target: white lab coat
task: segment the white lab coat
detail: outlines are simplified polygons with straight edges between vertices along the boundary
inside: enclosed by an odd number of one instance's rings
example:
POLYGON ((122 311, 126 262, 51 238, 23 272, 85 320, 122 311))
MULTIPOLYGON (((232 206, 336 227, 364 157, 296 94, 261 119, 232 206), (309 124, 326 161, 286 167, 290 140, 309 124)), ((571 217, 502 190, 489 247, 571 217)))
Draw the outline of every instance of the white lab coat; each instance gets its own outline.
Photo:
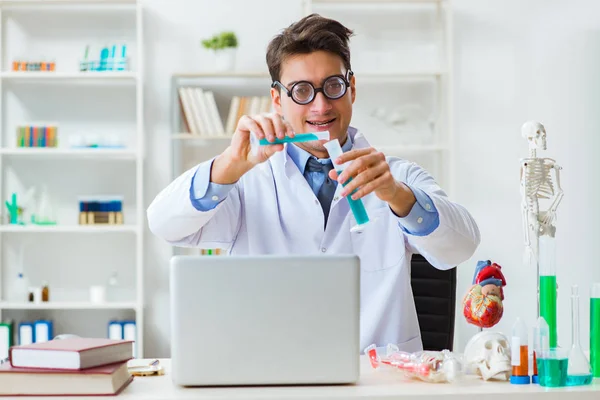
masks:
MULTIPOLYGON (((216 208, 207 212, 198 211, 190 201, 191 180, 198 167, 186 171, 158 194, 147 210, 149 228, 153 233, 174 245, 228 249, 232 255, 287 254, 358 254, 361 262, 361 314, 360 345, 362 350, 370 344, 384 346, 389 343, 397 344, 401 350, 412 352, 423 349, 410 282, 410 261, 412 253, 420 253, 435 267, 441 269, 453 268, 471 257, 480 241, 479 230, 473 218, 463 207, 450 201, 430 175, 414 163, 391 157, 387 158, 393 175, 396 179, 423 190, 430 196, 439 214, 440 225, 427 236, 413 236, 402 231, 397 223, 401 220, 390 209, 387 203, 380 200, 372 193, 363 199, 371 221, 361 234, 351 233, 350 228, 356 224, 346 199, 337 195, 343 186, 339 184, 331 206, 327 227, 324 231, 324 214, 316 197, 302 174, 284 149, 244 175, 216 208)), ((358 132, 354 137, 354 148, 370 147, 364 136, 358 132)))

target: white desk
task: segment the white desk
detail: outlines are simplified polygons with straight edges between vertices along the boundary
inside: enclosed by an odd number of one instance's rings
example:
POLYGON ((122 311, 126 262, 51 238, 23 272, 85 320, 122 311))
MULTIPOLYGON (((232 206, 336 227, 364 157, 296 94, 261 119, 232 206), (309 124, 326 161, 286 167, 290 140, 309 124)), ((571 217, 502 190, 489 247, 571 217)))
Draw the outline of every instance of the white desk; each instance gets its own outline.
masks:
POLYGON ((600 379, 596 379, 591 386, 546 389, 537 385, 518 386, 505 382, 486 382, 475 377, 466 377, 464 382, 453 384, 433 384, 417 381, 403 381, 398 372, 390 369, 373 370, 367 359, 364 355, 361 364, 361 377, 357 385, 329 386, 247 387, 205 388, 184 388, 176 386, 172 383, 170 375, 170 360, 161 360, 166 373, 162 376, 136 377, 130 385, 119 397, 125 399, 233 399, 237 400, 290 399, 296 400, 305 399, 315 400, 334 399, 408 399, 418 396, 420 400, 462 400, 466 399, 489 400, 533 400, 537 399, 552 400, 575 398, 579 400, 600 400, 600 379))
MULTIPOLYGON (((600 379, 596 379, 590 386, 546 389, 537 385, 512 385, 507 382, 487 382, 470 376, 460 383, 450 384, 431 384, 418 381, 403 381, 397 372, 390 369, 373 370, 365 357, 364 357, 361 361, 361 378, 357 385, 329 386, 246 387, 202 388, 185 388, 176 386, 172 383, 170 375, 170 360, 164 358, 160 360, 165 369, 165 375, 161 376, 135 377, 133 381, 116 399, 207 399, 262 400, 281 399, 300 400, 304 399, 317 400, 334 399, 338 400, 355 399, 402 399, 417 398, 421 400, 466 400, 470 399, 485 400, 562 400, 566 399, 589 400, 600 400, 600 379)), ((27 399, 22 397, 15 398, 20 400, 27 399)), ((48 396, 40 399, 49 400, 48 396)), ((68 397, 72 400, 77 398, 68 397)))

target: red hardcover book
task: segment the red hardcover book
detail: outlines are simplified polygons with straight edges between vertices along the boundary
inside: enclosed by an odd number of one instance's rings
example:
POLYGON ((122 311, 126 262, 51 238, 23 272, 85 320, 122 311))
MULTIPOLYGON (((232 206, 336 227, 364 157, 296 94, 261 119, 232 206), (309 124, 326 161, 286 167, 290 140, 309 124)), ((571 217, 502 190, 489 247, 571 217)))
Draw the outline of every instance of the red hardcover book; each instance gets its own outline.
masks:
POLYGON ((69 370, 78 370, 125 361, 133 358, 133 341, 127 340, 117 340, 102 338, 69 338, 60 340, 53 340, 45 342, 11 347, 9 353, 11 366, 17 368, 35 368, 69 370))
POLYGON ((16 368, 7 363, 0 365, 0 396, 66 396, 89 395, 115 395, 121 392, 133 379, 127 368, 127 361, 98 367, 75 371, 51 369, 25 368, 16 368))

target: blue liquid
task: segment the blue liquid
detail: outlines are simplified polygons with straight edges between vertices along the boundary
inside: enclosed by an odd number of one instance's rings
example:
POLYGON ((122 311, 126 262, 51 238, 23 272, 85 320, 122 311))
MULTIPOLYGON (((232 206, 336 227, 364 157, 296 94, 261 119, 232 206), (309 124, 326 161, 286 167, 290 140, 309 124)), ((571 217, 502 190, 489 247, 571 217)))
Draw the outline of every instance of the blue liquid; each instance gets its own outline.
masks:
POLYGON ((259 145, 269 145, 289 143, 295 143, 313 141, 321 140, 315 134, 311 133, 300 133, 291 138, 286 136, 282 139, 276 138, 272 143, 265 138, 259 140, 259 145))
POLYGON ((538 374, 540 386, 551 387, 561 387, 567 385, 567 378, 568 360, 567 358, 561 359, 549 359, 537 358, 538 374))
MULTIPOLYGON (((362 199, 355 200, 350 197, 354 193, 359 189, 356 189, 351 193, 346 196, 350 206, 352 212, 356 220, 357 224, 361 225, 369 222, 369 218, 367 214, 366 210, 362 201, 362 199)), ((341 186, 345 186, 353 180, 350 178, 341 186)), ((342 171, 337 171, 338 175, 340 175, 342 171)))
POLYGON ((590 374, 586 375, 569 375, 567 378, 567 386, 574 386, 587 385, 591 383, 592 381, 592 376, 593 375, 590 374))

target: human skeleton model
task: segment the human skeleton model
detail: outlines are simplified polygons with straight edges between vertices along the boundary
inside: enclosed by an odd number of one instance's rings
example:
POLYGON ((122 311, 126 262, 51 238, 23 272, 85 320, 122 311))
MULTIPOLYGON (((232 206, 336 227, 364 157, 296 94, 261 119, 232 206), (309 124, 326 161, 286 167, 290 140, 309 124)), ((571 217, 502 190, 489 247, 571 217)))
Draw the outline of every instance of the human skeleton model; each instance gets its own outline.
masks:
POLYGON ((539 269, 539 237, 546 235, 554 238, 556 230, 555 223, 557 209, 563 197, 563 191, 560 185, 560 173, 561 167, 551 158, 537 158, 537 149, 546 150, 546 131, 542 124, 534 121, 530 121, 523 124, 521 132, 523 137, 529 141, 529 157, 521 160, 521 184, 522 206, 526 250, 529 263, 532 257, 539 269), (551 201, 547 211, 540 210, 539 199, 547 199, 551 201), (553 181, 552 170, 554 170, 555 184, 553 181))

